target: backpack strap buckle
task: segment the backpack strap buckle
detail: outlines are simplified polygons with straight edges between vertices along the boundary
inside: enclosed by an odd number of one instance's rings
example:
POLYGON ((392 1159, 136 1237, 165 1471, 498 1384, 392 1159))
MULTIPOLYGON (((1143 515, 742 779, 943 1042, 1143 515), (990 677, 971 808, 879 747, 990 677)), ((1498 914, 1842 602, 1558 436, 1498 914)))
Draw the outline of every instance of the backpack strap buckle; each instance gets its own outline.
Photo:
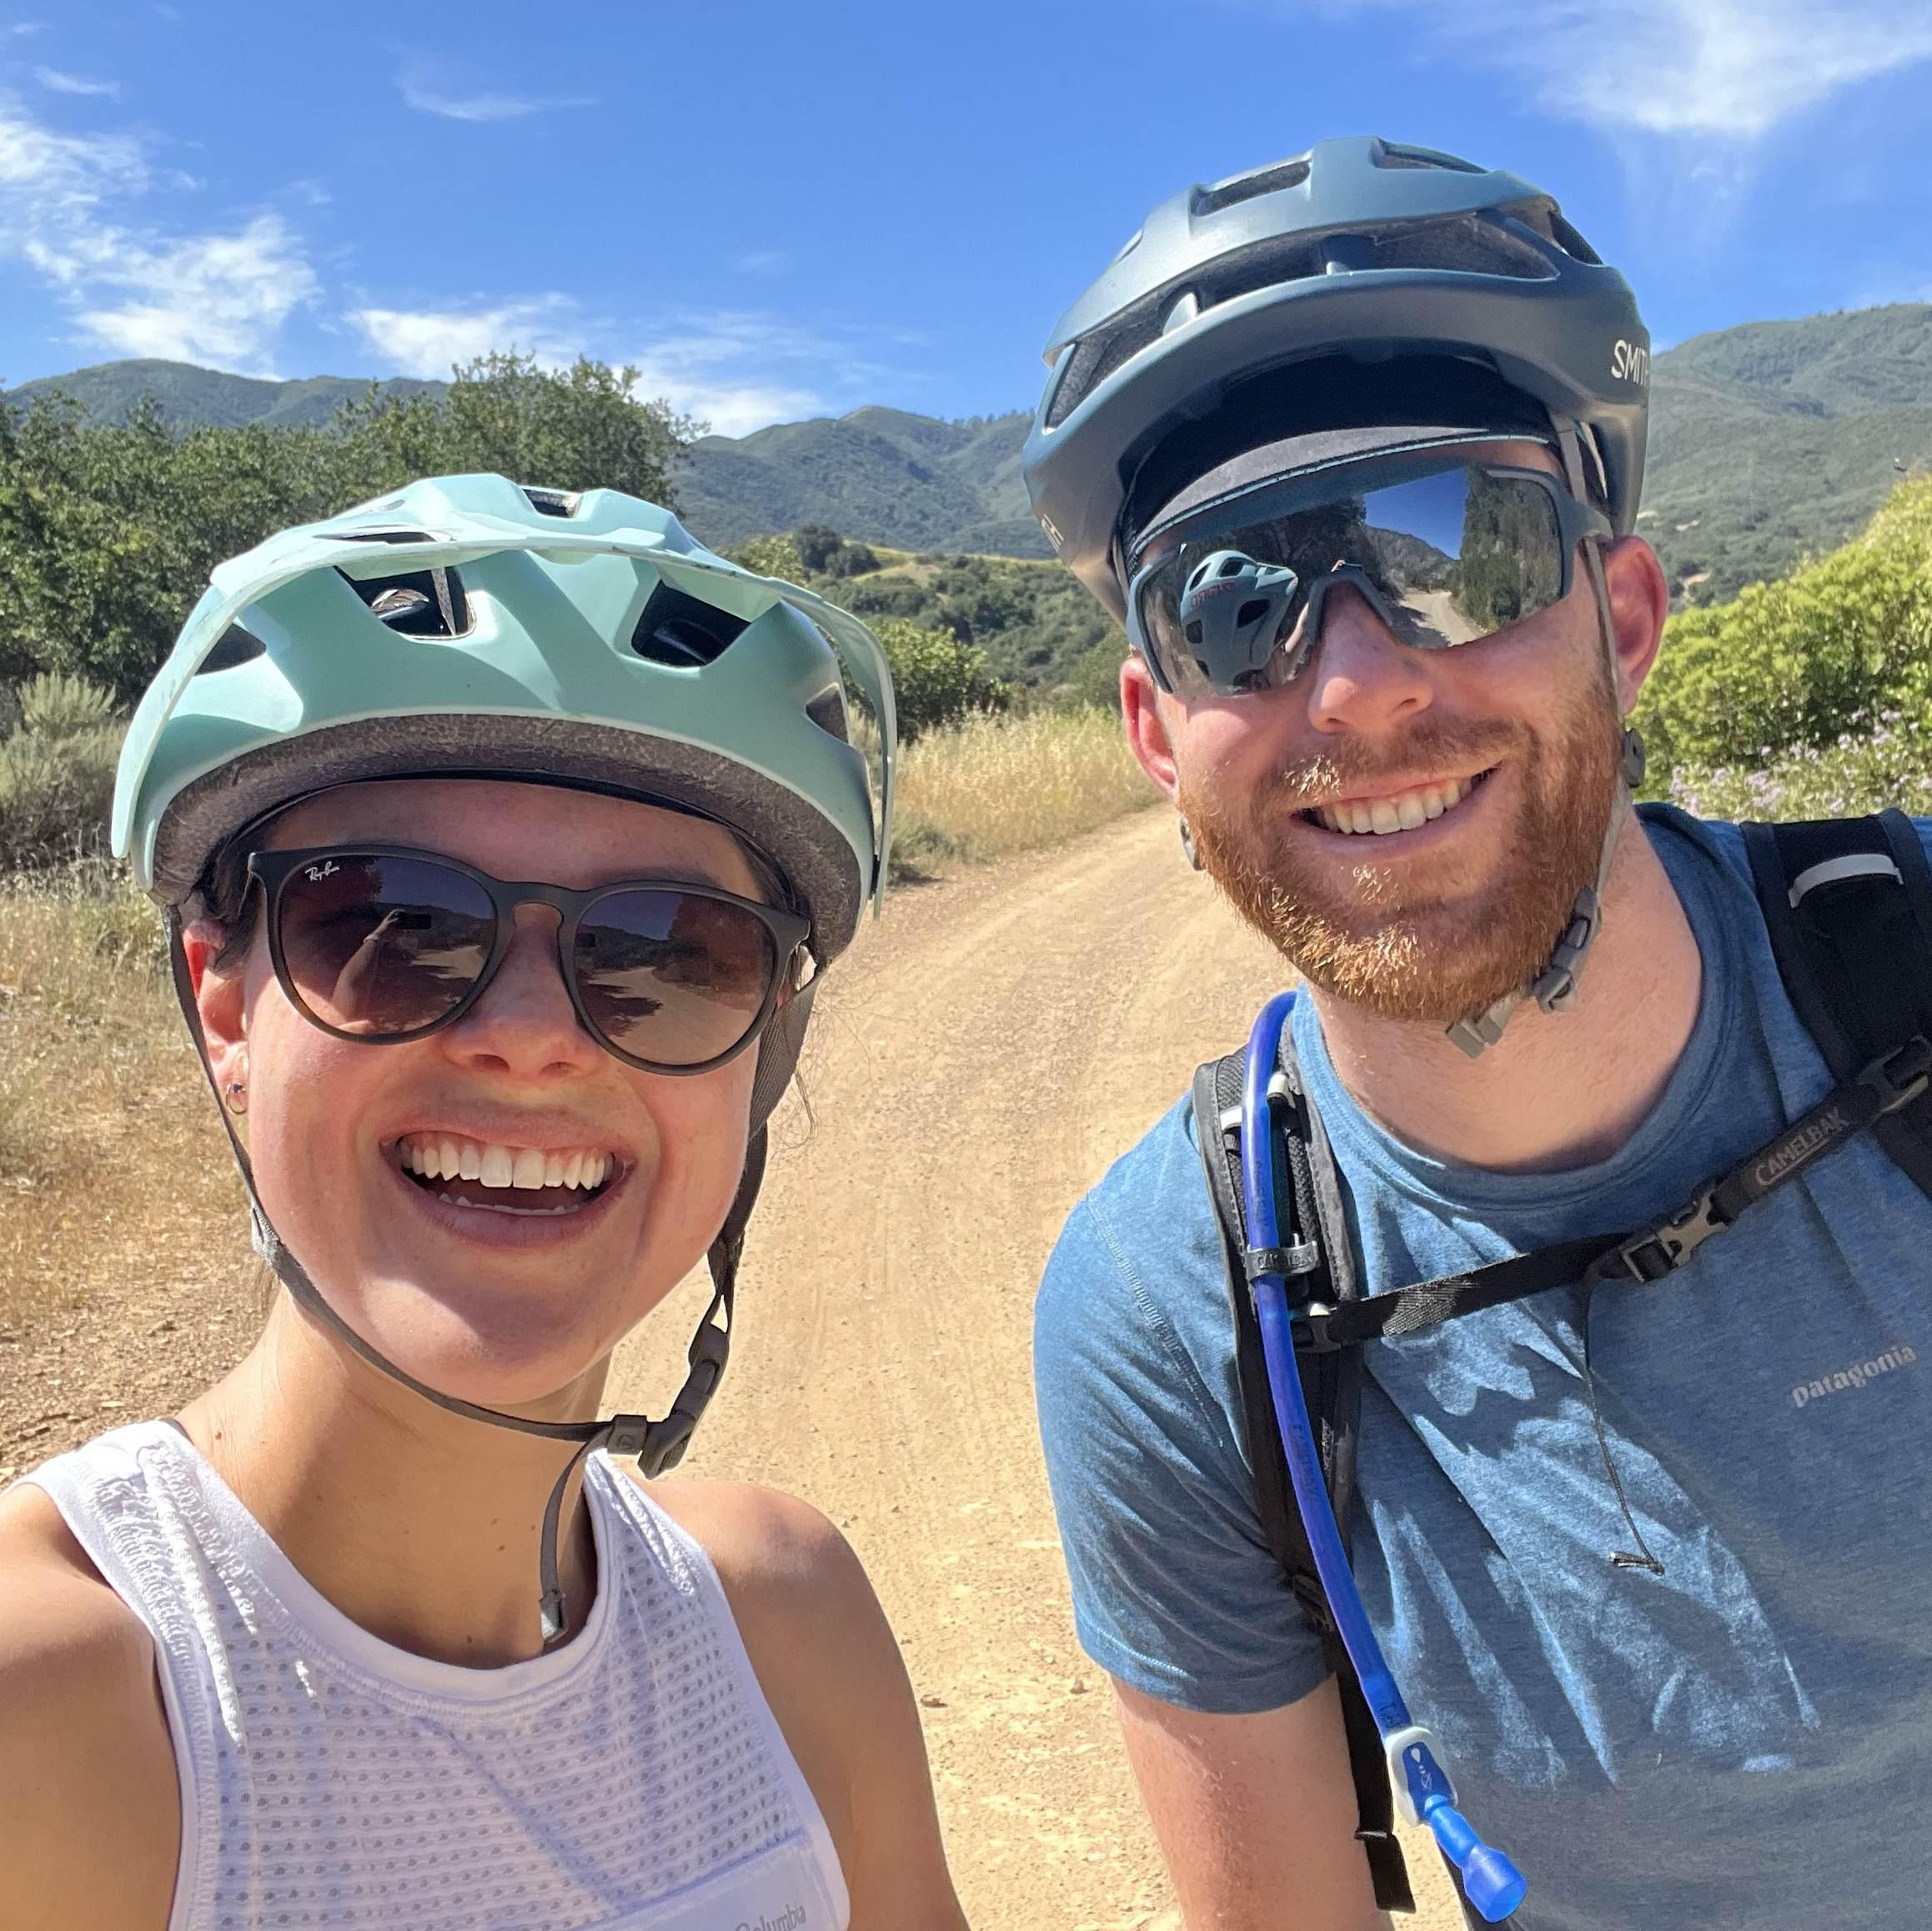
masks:
POLYGON ((1681 1266, 1707 1240, 1726 1228, 1731 1222, 1715 1206, 1716 1184, 1704 1186, 1684 1208, 1617 1245, 1588 1267, 1586 1278, 1594 1282, 1618 1273, 1640 1283, 1659 1281, 1681 1266))
POLYGON ((1878 1095, 1879 1116, 1892 1113, 1911 1103, 1932 1086, 1932 1042, 1919 1034, 1893 1051, 1872 1061, 1856 1076, 1856 1081, 1878 1095))
POLYGON ((1337 1310, 1324 1302, 1310 1302, 1288 1310, 1293 1341, 1297 1352, 1330 1353, 1339 1351, 1345 1344, 1330 1336, 1329 1322, 1337 1310))

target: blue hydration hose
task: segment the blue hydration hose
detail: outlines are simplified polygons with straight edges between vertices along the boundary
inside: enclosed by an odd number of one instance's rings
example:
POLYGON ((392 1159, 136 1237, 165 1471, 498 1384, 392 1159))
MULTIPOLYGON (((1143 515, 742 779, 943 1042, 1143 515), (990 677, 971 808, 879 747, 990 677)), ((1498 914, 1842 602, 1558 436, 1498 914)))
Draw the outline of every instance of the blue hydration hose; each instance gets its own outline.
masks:
MULTIPOLYGON (((1454 1806, 1453 1786, 1438 1759, 1436 1739, 1413 1720, 1393 1678, 1357 1590, 1330 1500, 1297 1367, 1285 1277, 1279 1272, 1256 1276, 1252 1288, 1271 1391, 1297 1502, 1322 1587, 1380 1735, 1399 1806, 1410 1822, 1428 1823, 1442 1850, 1460 1873, 1467 1899, 1486 1923, 1499 1923, 1522 1903, 1527 1882, 1506 1855, 1481 1840, 1454 1806)), ((1297 996, 1292 990, 1272 998, 1257 1019, 1248 1044, 1243 1092, 1242 1131, 1244 1208, 1250 1250, 1280 1248, 1270 1090, 1280 1065, 1280 1041, 1297 996)))

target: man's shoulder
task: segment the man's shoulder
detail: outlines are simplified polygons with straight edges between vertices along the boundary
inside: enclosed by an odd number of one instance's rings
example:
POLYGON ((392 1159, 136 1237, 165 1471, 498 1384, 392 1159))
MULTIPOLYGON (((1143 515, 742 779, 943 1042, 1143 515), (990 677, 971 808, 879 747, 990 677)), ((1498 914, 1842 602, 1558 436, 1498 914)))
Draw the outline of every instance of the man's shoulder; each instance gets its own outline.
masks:
POLYGON ((1147 1334, 1151 1326, 1189 1330, 1203 1303, 1224 1307, 1224 1259, 1219 1230, 1192 1131, 1191 1098, 1184 1096, 1117 1160, 1070 1213, 1046 1266, 1036 1307, 1036 1334, 1051 1335, 1147 1334))
MULTIPOLYGON (((1730 820, 1699 817, 1671 804, 1648 803, 1642 809, 1645 824, 1653 830, 1671 834, 1703 850, 1706 855, 1729 866, 1748 885, 1751 880, 1751 868, 1742 824, 1730 820)), ((1928 855, 1932 856, 1932 817, 1905 814, 1928 855)), ((1833 819, 1858 817, 1864 815, 1848 812, 1824 815, 1833 819)))
POLYGON ((1191 1097, 1184 1095, 1112 1164, 1070 1213, 1054 1253, 1057 1261, 1065 1249, 1081 1252, 1095 1246, 1137 1251, 1146 1248, 1165 1248, 1197 1226, 1213 1227, 1212 1211, 1193 1132, 1191 1097))

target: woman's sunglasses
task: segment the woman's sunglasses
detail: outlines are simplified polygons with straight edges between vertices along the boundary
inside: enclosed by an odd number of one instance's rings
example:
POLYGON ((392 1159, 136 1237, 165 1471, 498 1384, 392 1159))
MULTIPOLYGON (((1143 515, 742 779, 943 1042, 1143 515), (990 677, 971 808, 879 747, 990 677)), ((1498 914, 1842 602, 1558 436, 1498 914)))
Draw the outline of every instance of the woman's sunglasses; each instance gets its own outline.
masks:
POLYGON ((1153 529, 1137 542, 1130 563, 1129 637, 1162 687, 1185 699, 1277 688, 1299 675, 1319 638, 1326 595, 1344 584, 1362 595, 1398 639, 1415 649, 1441 650, 1480 639, 1548 608, 1568 593, 1578 541, 1613 533, 1607 517, 1573 498, 1557 478, 1542 470, 1412 451, 1272 479, 1153 529))
POLYGON ((452 858, 404 847, 349 845, 251 853, 247 870, 263 892, 271 958, 282 989, 308 1020, 332 1036, 376 1044, 417 1040, 459 1020, 486 990, 511 945, 515 907, 532 902, 556 909, 559 968, 580 1021, 602 1045, 625 1063, 661 1074, 701 1073, 726 1062, 756 1037, 770 1017, 810 924, 800 916, 708 885, 653 880, 624 880, 580 890, 542 882, 502 880, 452 858))

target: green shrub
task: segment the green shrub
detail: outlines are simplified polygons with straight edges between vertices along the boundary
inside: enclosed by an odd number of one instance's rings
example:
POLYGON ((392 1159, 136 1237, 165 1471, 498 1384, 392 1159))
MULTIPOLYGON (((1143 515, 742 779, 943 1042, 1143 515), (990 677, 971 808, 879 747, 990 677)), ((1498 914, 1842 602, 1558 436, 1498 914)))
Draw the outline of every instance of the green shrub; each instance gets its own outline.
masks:
POLYGON ((1774 582, 1749 586, 1731 603, 1686 611, 1668 620, 1663 650, 1644 694, 1638 720, 1661 768, 1684 763, 1713 769, 1755 766, 1786 750, 1829 748, 1862 724, 1874 730, 1887 711, 1910 718, 1932 717, 1932 478, 1901 483, 1861 537, 1774 582))
POLYGON ((58 672, 43 672, 33 679, 16 692, 17 728, 49 740, 67 738, 93 730, 114 721, 116 701, 113 692, 83 676, 58 672))
POLYGON ((122 726, 109 723, 56 737, 25 728, 0 742, 0 871, 36 867, 105 851, 122 726))
POLYGON ((1101 638, 1074 660, 1066 682, 1055 687, 1050 695, 1056 706, 1069 709, 1099 709, 1118 715, 1120 705, 1119 675, 1126 649, 1117 634, 1101 638))
POLYGON ((806 573, 800 552, 791 539, 782 534, 754 538, 727 553, 730 560, 755 573, 791 583, 800 583, 806 573))
POLYGON ((892 671, 900 736, 908 741, 932 729, 961 721, 975 714, 1002 711, 1010 707, 1011 692, 991 674, 984 651, 943 629, 926 629, 903 618, 886 618, 873 624, 892 671))
POLYGON ((0 870, 21 870, 105 852, 115 770, 123 729, 112 691, 80 675, 48 671, 10 691, 0 687, 0 717, 12 725, 0 738, 0 870))
POLYGON ((1795 750, 1760 767, 1705 767, 1682 765, 1671 775, 1668 794, 1672 801, 1698 815, 1728 820, 1783 820, 1864 815, 1893 805, 1913 815, 1932 816, 1932 725, 1893 718, 1869 733, 1849 735, 1834 746, 1795 750))
POLYGON ((808 524, 795 529, 790 539, 801 559, 805 570, 813 575, 840 579, 871 573, 881 567, 877 554, 869 544, 848 540, 828 525, 808 524))

